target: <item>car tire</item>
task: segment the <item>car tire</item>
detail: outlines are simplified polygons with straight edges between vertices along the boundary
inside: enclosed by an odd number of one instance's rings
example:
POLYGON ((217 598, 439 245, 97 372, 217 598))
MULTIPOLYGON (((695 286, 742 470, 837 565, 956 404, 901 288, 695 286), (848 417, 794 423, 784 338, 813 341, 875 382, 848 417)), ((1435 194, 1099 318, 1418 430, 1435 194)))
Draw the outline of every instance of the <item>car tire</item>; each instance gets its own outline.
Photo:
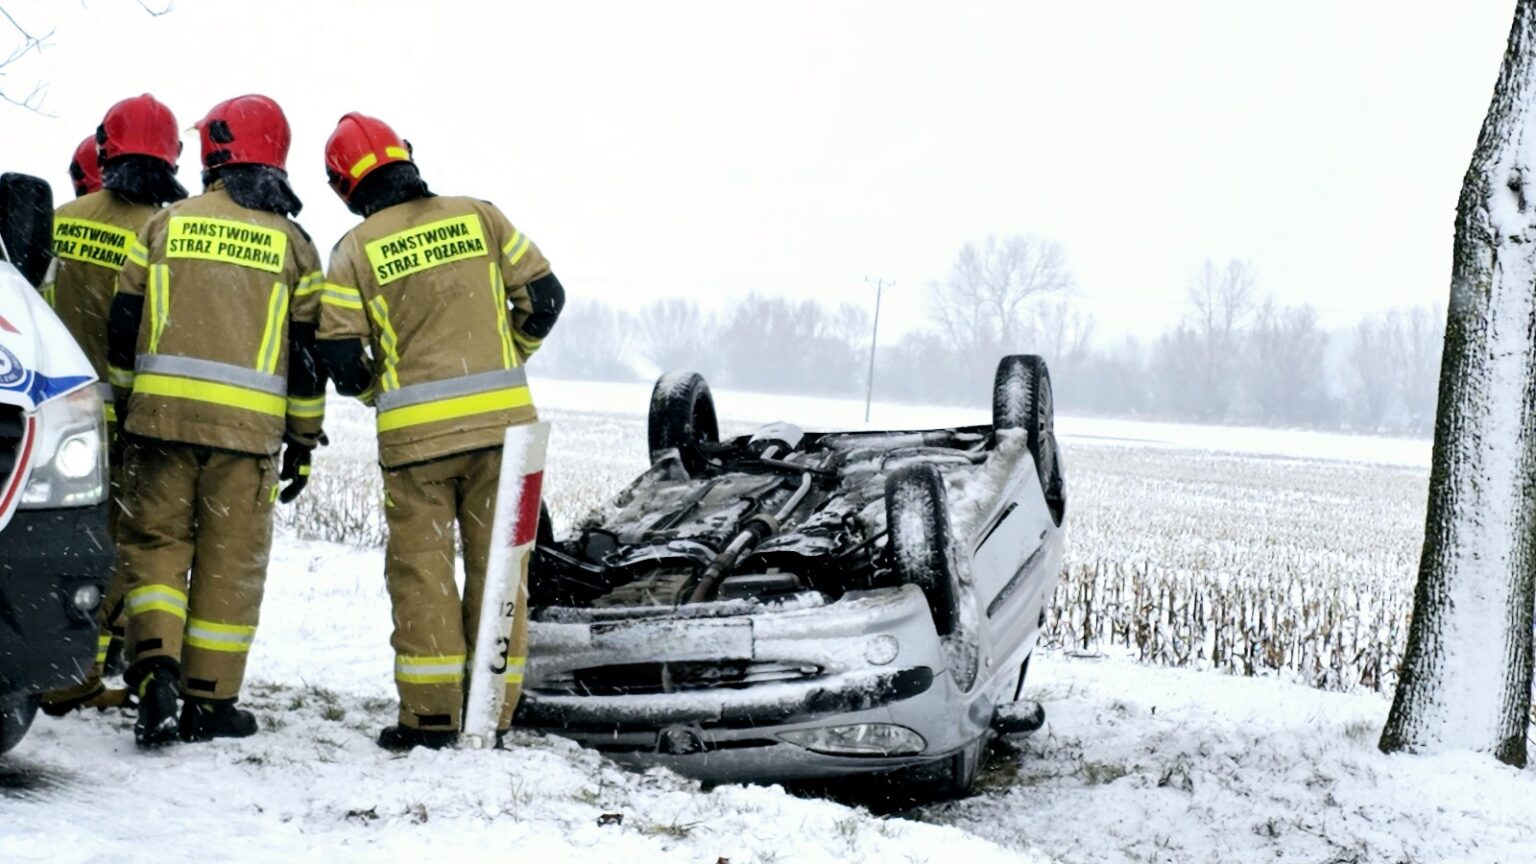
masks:
POLYGON ((711 391, 703 376, 695 372, 665 374, 657 380, 650 401, 648 424, 648 442, 652 465, 663 458, 669 450, 676 449, 679 453, 683 466, 690 476, 702 474, 708 458, 700 445, 720 442, 719 427, 711 391))
POLYGON ((887 479, 885 492, 890 563, 902 584, 914 584, 921 588, 928 602, 938 635, 942 637, 953 634, 960 626, 960 589, 958 575, 951 559, 950 531, 944 482, 940 470, 930 462, 904 465, 892 472, 887 479))
POLYGON ((1037 355, 1008 355, 999 361, 994 380, 993 397, 993 426, 996 431, 1022 429, 1026 434, 1026 445, 1035 461, 1040 484, 1054 521, 1059 525, 1065 513, 1066 497, 1064 473, 1059 448, 1054 431, 1054 398, 1048 367, 1044 359, 1037 355))
POLYGON ((0 695, 0 755, 8 752, 20 742, 27 732, 35 716, 38 707, 36 699, 28 694, 13 694, 0 695))
POLYGON ((0 235, 10 260, 34 287, 40 287, 51 258, 53 203, 51 187, 43 179, 20 173, 6 173, 0 176, 0 235))
POLYGON ((980 774, 980 768, 985 756, 988 740, 987 736, 982 735, 956 752, 946 757, 905 771, 897 776, 914 800, 923 802, 951 800, 968 796, 974 789, 980 774))

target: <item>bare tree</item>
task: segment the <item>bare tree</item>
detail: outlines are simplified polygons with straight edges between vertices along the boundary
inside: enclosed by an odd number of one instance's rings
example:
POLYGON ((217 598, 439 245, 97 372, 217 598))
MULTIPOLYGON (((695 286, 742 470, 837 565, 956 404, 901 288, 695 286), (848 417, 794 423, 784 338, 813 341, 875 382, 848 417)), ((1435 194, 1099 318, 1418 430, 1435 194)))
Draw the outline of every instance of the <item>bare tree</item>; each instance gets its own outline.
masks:
POLYGON ((1246 340, 1246 386, 1261 419, 1265 424, 1320 425, 1328 422, 1331 408, 1326 386, 1325 364, 1328 336, 1319 328, 1317 311, 1310 306, 1278 307, 1269 296, 1259 306, 1246 340))
POLYGON ((702 361, 708 350, 715 324, 693 301, 673 298, 654 302, 638 312, 636 323, 640 354, 665 371, 692 368, 702 361))
POLYGON ((1195 385, 1204 396, 1200 419, 1215 423, 1224 420, 1237 387, 1241 363, 1238 343, 1257 306, 1252 268, 1248 262, 1232 259, 1220 268, 1208 258, 1188 284, 1186 294, 1192 309, 1186 316, 1186 322, 1197 343, 1199 355, 1195 385))
POLYGON ((1438 307, 1417 306, 1402 312, 1395 310, 1388 314, 1401 322, 1396 328, 1400 334, 1395 366, 1397 372, 1394 389, 1403 410, 1405 431, 1417 434, 1430 431, 1433 427, 1437 396, 1436 385, 1444 338, 1445 313, 1438 307))
POLYGON ((930 286, 931 305, 939 329, 961 358, 992 368, 1000 355, 1025 351, 1030 322, 1030 302, 1036 298, 1070 289, 1074 283, 1061 247, 1053 240, 1033 235, 1014 235, 1002 238, 991 236, 981 243, 967 242, 958 252, 944 286, 930 286))
MULTIPOLYGON (((0 56, 0 100, 37 113, 46 113, 42 109, 47 87, 45 82, 36 79, 29 87, 14 88, 9 84, 10 68, 30 55, 42 54, 52 43, 57 28, 50 26, 45 30, 25 25, 4 5, 0 5, 0 30, 11 34, 11 47, 0 56)), ((158 9, 144 0, 134 0, 135 4, 152 17, 159 17, 171 11, 174 6, 169 2, 158 9)))
POLYGON ((1347 356, 1344 388, 1349 417, 1355 428, 1364 431, 1378 431, 1386 424, 1395 404, 1395 386, 1399 375, 1397 346, 1401 343, 1401 334, 1396 331, 1397 322, 1388 317, 1370 317, 1360 321, 1351 332, 1347 356))
POLYGON ((1536 338, 1536 170, 1529 153, 1536 140, 1536 0, 1519 0, 1499 78, 1463 185, 1457 213, 1452 276, 1424 545, 1408 641, 1394 701, 1379 744, 1384 751, 1432 752, 1459 749, 1487 752, 1506 764, 1526 764, 1533 663, 1533 609, 1536 605, 1536 338))
POLYGON ((1033 310, 1030 345, 1031 351, 1044 357, 1051 366, 1053 372, 1065 374, 1070 379, 1072 371, 1080 369, 1089 360, 1096 323, 1092 313, 1082 309, 1068 292, 1058 291, 1038 302, 1033 310))

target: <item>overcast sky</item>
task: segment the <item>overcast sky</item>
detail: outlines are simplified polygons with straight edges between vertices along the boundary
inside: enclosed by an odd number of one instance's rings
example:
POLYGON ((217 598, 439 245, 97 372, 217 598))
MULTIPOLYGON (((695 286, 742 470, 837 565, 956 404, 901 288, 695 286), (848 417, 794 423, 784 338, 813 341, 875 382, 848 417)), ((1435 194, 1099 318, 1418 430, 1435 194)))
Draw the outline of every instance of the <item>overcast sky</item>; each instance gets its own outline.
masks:
MULTIPOLYGON (((46 118, 0 105, 0 167, 45 175, 62 201, 72 196, 65 169, 72 149, 115 100, 147 91, 168 102, 186 128, 221 98, 261 91, 283 104, 295 129, 289 169, 305 208, 299 219, 324 252, 355 221, 325 185, 321 148, 339 116, 353 109, 383 117, 414 144, 422 172, 437 191, 491 199, 546 250, 571 295, 636 305, 658 296, 687 295, 713 305, 753 290, 868 304, 867 275, 894 278, 889 336, 923 321, 924 284, 942 278, 959 244, 992 233, 1035 232, 1060 241, 1102 333, 1153 333, 1181 314, 1185 282, 1204 257, 1252 259, 1262 288, 1290 303, 1313 303, 1332 325, 1397 304, 1442 302, 1447 292, 1455 200, 1501 59, 1513 2, 1159 2, 865 3, 395 2, 176 0, 172 13, 152 19, 130 0, 3 0, 0 5, 35 30, 57 29, 50 49, 7 70, 7 93, 47 81, 46 118)), ((183 182, 198 183, 196 133, 187 135, 183 182)))

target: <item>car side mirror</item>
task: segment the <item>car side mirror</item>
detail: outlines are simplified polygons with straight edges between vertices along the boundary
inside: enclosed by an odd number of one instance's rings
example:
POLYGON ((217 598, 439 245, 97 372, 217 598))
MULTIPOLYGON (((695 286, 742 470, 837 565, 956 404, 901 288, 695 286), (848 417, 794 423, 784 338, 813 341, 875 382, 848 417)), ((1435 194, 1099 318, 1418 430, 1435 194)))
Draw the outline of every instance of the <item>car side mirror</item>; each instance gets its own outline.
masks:
POLYGON ((37 177, 19 173, 0 174, 0 237, 6 257, 34 287, 40 286, 48 268, 51 258, 53 203, 51 188, 47 182, 37 177))

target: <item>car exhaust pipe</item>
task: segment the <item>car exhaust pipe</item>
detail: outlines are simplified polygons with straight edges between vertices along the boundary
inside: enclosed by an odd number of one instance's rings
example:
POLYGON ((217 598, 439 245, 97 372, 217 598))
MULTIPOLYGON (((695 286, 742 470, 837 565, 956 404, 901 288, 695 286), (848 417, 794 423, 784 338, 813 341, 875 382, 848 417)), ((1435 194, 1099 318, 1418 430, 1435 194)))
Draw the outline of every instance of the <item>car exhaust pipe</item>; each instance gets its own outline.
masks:
POLYGON ((742 529, 704 571, 699 582, 687 599, 688 603, 706 602, 713 598, 725 576, 743 554, 767 538, 778 532, 783 522, 789 518, 804 499, 812 486, 813 476, 812 471, 804 471, 796 489, 782 507, 772 515, 758 513, 747 519, 742 529))

